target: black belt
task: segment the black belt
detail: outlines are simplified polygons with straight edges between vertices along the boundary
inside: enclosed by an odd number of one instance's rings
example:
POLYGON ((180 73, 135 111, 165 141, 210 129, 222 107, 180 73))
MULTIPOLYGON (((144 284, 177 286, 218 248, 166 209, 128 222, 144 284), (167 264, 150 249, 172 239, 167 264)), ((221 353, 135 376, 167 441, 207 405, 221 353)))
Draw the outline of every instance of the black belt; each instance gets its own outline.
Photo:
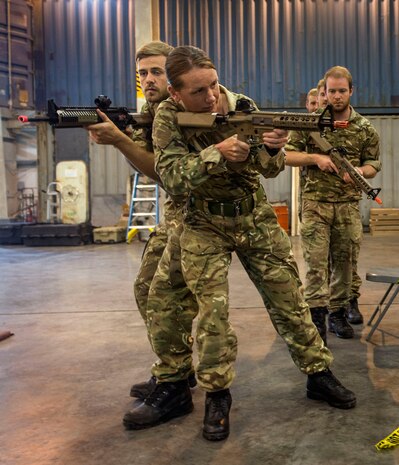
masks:
POLYGON ((234 217, 251 213, 256 205, 256 201, 259 201, 264 198, 265 194, 262 186, 260 186, 257 191, 252 194, 242 198, 234 200, 218 201, 199 199, 193 196, 189 197, 189 205, 194 207, 202 211, 211 213, 212 215, 216 215, 228 217, 234 217))

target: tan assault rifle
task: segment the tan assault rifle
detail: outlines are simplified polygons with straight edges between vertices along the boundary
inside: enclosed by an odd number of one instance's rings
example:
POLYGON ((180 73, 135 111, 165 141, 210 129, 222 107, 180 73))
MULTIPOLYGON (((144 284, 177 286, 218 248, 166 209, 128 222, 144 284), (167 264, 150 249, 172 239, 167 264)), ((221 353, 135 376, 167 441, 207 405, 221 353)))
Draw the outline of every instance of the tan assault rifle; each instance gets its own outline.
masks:
POLYGON ((347 172, 357 187, 367 195, 367 198, 375 201, 379 204, 382 204, 382 200, 378 196, 378 195, 382 188, 373 188, 368 182, 356 169, 346 157, 346 149, 342 147, 334 147, 324 138, 319 133, 313 132, 310 135, 313 140, 320 149, 328 154, 338 169, 340 178, 343 178, 344 174, 347 172))
POLYGON ((381 189, 372 187, 367 181, 353 166, 345 156, 345 148, 335 148, 322 136, 326 129, 333 131, 338 128, 347 128, 349 123, 345 121, 334 121, 331 104, 327 106, 321 114, 285 112, 270 112, 256 111, 247 99, 240 99, 237 103, 237 110, 226 114, 181 112, 177 114, 177 121, 180 126, 207 129, 216 129, 224 125, 228 125, 234 128, 240 140, 244 141, 251 145, 262 144, 262 133, 276 129, 304 131, 310 131, 313 139, 321 150, 329 154, 332 160, 339 170, 341 178, 346 171, 360 190, 361 190, 370 198, 382 205, 382 200, 377 196, 381 189))
POLYGON ((324 111, 320 114, 285 112, 270 112, 256 111, 247 99, 239 99, 237 103, 237 110, 227 114, 182 112, 177 114, 177 121, 180 126, 207 129, 216 129, 224 125, 228 125, 235 129, 239 139, 253 145, 262 144, 262 133, 276 129, 311 131, 317 131, 322 132, 328 128, 331 130, 338 128, 347 127, 348 123, 341 121, 334 121, 330 106, 327 106, 324 111))

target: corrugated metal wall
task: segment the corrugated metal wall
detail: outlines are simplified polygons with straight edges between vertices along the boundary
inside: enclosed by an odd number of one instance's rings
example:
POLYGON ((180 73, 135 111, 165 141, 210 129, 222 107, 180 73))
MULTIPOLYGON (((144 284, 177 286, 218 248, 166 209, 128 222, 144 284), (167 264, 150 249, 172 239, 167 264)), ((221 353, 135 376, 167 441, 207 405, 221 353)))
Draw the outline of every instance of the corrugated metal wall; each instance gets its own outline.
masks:
POLYGON ((135 65, 134 60, 135 50, 134 17, 134 0, 109 0, 93 1, 71 0, 66 1, 56 0, 43 0, 42 6, 44 39, 43 44, 43 56, 41 65, 45 69, 46 91, 46 100, 36 102, 36 109, 46 109, 47 98, 53 98, 58 105, 94 105, 94 98, 101 93, 111 98, 113 105, 135 108, 135 65))
MULTIPOLYGON (((135 51, 134 10, 134 0, 109 0, 93 1, 71 0, 66 1, 56 0, 42 0, 43 54, 38 64, 44 71, 46 85, 43 94, 38 95, 36 109, 45 110, 48 98, 53 98, 58 106, 71 105, 94 105, 94 98, 102 93, 112 99, 112 106, 126 106, 135 112, 136 106, 135 51)), ((126 180, 131 172, 129 166, 115 149, 90 143, 91 189, 93 195, 110 195, 126 193, 126 180)))
POLYGON ((32 38, 32 8, 31 3, 24 0, 0 0, 0 107, 6 107, 11 109, 32 108, 34 99, 33 86, 32 38))
MULTIPOLYGON (((338 64, 346 66, 351 70, 357 90, 352 101, 359 108, 378 109, 383 106, 385 111, 399 105, 399 52, 399 0, 159 0, 160 38, 174 45, 193 44, 207 50, 217 66, 221 82, 233 90, 244 92, 256 100, 260 108, 303 108, 306 91, 315 85, 329 67, 338 64)), ((93 1, 71 0, 42 0, 44 47, 41 65, 45 70, 46 93, 62 105, 90 105, 98 93, 107 93, 116 105, 135 105, 135 69, 133 57, 135 52, 134 15, 134 0, 111 0, 93 1)), ((36 101, 36 108, 45 110, 46 100, 36 101)))
POLYGON ((118 150, 111 146, 99 145, 90 141, 89 147, 89 151, 91 163, 91 190, 94 195, 117 195, 126 194, 127 180, 133 171, 118 150))
POLYGON ((315 85, 329 67, 339 64, 348 67, 352 72, 357 90, 353 98, 353 104, 359 108, 397 107, 399 103, 399 43, 399 2, 395 0, 159 0, 161 39, 176 45, 192 44, 207 51, 216 64, 221 82, 233 90, 245 93, 253 98, 261 108, 303 108, 306 92, 315 85))
MULTIPOLYGON (((174 44, 194 44, 208 51, 217 65, 221 81, 233 90, 241 91, 253 97, 263 109, 303 109, 305 92, 314 85, 327 68, 336 64, 348 66, 353 73, 356 89, 352 100, 356 108, 364 114, 371 114, 366 109, 388 113, 399 110, 399 70, 399 0, 159 0, 160 38, 174 44)), ((37 51, 36 87, 44 89, 37 102, 36 110, 45 110, 47 98, 54 98, 59 105, 92 105, 94 97, 103 92, 113 100, 113 104, 135 108, 135 67, 133 58, 135 53, 134 8, 135 0, 37 0, 34 4, 36 11, 40 11, 40 18, 35 18, 42 29, 44 39, 41 52, 37 51)), ((126 175, 130 172, 123 158, 114 150, 90 145, 93 194, 117 194, 125 192, 126 175)), ((382 141, 391 151, 384 152, 384 172, 380 178, 385 191, 391 192, 388 196, 384 195, 384 205, 399 207, 399 197, 395 191, 399 174, 392 150, 399 145, 397 121, 378 117, 375 122, 382 135, 382 141)), ((289 198, 289 175, 285 174, 270 182, 268 190, 271 200, 280 201, 289 198)), ((39 38, 40 31, 35 29, 35 43, 39 38)))
MULTIPOLYGON (((381 152, 382 170, 370 183, 375 187, 381 187, 383 188, 379 196, 383 199, 383 207, 390 208, 392 207, 399 208, 399 157, 398 153, 399 141, 399 116, 383 116, 369 115, 368 118, 376 129, 380 136, 381 144, 381 152)), ((375 202, 363 200, 361 203, 361 207, 364 224, 368 224, 369 216, 369 208, 373 208, 378 207, 375 202)))

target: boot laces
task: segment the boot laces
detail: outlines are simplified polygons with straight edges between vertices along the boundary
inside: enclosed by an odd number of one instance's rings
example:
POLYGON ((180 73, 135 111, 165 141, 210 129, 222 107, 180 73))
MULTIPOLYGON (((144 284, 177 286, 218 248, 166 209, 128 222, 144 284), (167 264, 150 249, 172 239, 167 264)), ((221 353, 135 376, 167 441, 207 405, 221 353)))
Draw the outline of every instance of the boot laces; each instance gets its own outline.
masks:
POLYGON ((345 309, 342 309, 342 308, 337 311, 331 314, 331 318, 335 321, 340 321, 346 320, 345 315, 345 309))
POLYGON ((229 400, 227 396, 216 396, 210 398, 209 407, 209 415, 212 417, 222 418, 228 414, 230 406, 229 404, 229 400))
POLYGON ((321 379, 323 380, 323 384, 325 384, 325 386, 329 388, 333 388, 342 387, 342 385, 336 377, 329 371, 328 370, 325 374, 325 376, 322 376, 321 379))
POLYGON ((154 407, 161 405, 164 400, 170 395, 172 390, 170 384, 168 383, 157 383, 152 391, 145 400, 145 403, 154 407))

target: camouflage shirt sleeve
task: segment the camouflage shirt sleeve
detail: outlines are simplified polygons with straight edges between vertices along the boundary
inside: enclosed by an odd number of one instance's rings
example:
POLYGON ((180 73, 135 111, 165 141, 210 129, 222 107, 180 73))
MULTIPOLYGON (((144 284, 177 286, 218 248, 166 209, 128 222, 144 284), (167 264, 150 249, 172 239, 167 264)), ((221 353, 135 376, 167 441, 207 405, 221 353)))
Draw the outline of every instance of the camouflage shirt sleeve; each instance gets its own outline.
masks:
POLYGON ((369 165, 373 167, 377 172, 381 170, 382 166, 380 159, 380 139, 378 134, 374 127, 370 124, 366 126, 365 134, 365 138, 363 144, 363 149, 361 152, 361 156, 360 165, 369 165))
POLYGON ((260 166, 258 170, 265 178, 273 178, 277 176, 281 172, 285 169, 285 151, 281 150, 274 156, 270 156, 267 151, 263 149, 263 150, 259 151, 258 158, 258 162, 260 166))
MULTIPOLYGON (((133 141, 142 148, 150 152, 154 151, 153 150, 152 135, 152 128, 140 128, 134 130, 130 136, 133 141)), ((155 110, 149 103, 145 103, 141 110, 141 114, 151 114, 154 118, 155 110)))
POLYGON ((290 131, 289 136, 288 142, 285 146, 285 150, 288 151, 294 151, 305 152, 307 148, 308 140, 308 139, 305 132, 300 131, 290 131))
MULTIPOLYGON (((226 171, 226 163, 219 150, 213 145, 207 146, 204 150, 197 151, 186 142, 196 131, 179 127, 176 114, 180 107, 170 98, 159 105, 153 124, 153 142, 156 161, 155 167, 163 182, 165 189, 173 195, 186 195, 188 190, 192 190, 209 178, 213 174, 226 171)), ((206 133, 201 137, 206 139, 206 133)), ((201 138, 199 134, 195 139, 201 138)))

